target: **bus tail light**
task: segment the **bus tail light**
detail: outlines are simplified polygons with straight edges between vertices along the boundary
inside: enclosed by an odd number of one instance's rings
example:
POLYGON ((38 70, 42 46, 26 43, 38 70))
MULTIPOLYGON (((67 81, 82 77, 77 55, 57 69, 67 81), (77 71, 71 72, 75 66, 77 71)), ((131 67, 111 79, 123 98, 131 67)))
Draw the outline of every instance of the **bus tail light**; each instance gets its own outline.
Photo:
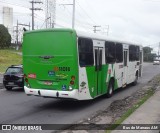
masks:
POLYGON ((70 84, 73 85, 74 85, 74 81, 70 81, 70 84))
POLYGON ((71 80, 74 81, 75 80, 75 76, 71 76, 71 80))
POLYGON ((29 83, 27 78, 25 78, 25 80, 27 87, 31 88, 30 84, 29 83))
POLYGON ((73 74, 71 77, 70 85, 74 85, 75 76, 73 74))
POLYGON ((28 79, 26 78, 25 77, 25 82, 28 83, 28 79))

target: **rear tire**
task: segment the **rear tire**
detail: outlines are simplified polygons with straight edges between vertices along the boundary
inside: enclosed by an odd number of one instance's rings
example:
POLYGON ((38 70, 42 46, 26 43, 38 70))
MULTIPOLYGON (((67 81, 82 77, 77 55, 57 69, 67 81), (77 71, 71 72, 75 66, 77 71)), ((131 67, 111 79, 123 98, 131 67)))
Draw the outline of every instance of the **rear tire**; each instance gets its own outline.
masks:
POLYGON ((12 87, 8 87, 6 85, 5 87, 7 91, 11 91, 12 89, 12 87))
POLYGON ((112 80, 110 80, 108 87, 107 98, 108 98, 112 97, 114 89, 114 81, 112 80))
POLYGON ((134 86, 137 84, 138 80, 138 71, 135 76, 135 79, 133 83, 131 84, 134 86))

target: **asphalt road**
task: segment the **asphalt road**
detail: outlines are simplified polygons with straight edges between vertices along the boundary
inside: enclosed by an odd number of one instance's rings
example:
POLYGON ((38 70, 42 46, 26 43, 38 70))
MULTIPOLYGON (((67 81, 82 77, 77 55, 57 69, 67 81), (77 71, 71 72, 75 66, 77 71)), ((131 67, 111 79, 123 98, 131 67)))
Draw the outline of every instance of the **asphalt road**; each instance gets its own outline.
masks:
POLYGON ((88 101, 71 101, 65 100, 51 99, 39 97, 31 96, 26 96, 26 94, 20 89, 15 89, 11 91, 7 91, 4 89, 0 89, 0 123, 11 124, 70 124, 80 120, 84 118, 88 118, 89 116, 97 111, 102 110, 106 108, 115 100, 121 99, 130 95, 144 85, 156 75, 160 73, 160 65, 153 65, 148 63, 144 63, 143 74, 143 78, 139 79, 139 83, 135 86, 130 86, 122 90, 115 93, 112 97, 108 99, 104 97, 101 97, 94 100, 88 101))

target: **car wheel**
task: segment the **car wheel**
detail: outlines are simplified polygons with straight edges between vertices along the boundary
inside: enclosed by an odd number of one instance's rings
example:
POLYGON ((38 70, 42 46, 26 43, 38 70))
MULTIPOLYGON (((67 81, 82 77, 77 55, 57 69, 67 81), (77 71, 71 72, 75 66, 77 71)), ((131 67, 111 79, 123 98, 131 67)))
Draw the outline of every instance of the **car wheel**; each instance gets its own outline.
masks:
POLYGON ((10 91, 11 89, 12 91, 12 87, 9 87, 5 86, 6 90, 10 91))
POLYGON ((114 89, 114 81, 112 80, 110 80, 108 87, 107 97, 109 98, 112 97, 114 89))

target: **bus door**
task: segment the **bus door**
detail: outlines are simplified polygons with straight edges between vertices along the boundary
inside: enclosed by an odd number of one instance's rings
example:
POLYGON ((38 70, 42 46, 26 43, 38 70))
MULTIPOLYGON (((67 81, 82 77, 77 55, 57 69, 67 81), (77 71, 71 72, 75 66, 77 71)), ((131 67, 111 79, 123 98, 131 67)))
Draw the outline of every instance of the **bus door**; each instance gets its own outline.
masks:
POLYGON ((128 71, 128 49, 124 49, 123 52, 123 67, 124 65, 123 70, 123 74, 122 72, 123 80, 122 87, 125 87, 127 85, 128 71))
POLYGON ((102 94, 102 56, 103 52, 102 54, 103 50, 103 49, 99 47, 95 47, 97 48, 94 48, 95 56, 95 87, 97 91, 97 93, 96 91, 97 95, 102 94))
POLYGON ((104 42, 100 41, 102 42, 97 41, 95 42, 94 43, 94 50, 95 66, 95 88, 96 92, 95 92, 96 94, 94 95, 98 95, 102 94, 103 90, 102 81, 103 83, 103 78, 102 65, 104 58, 104 49, 103 51, 104 47, 104 42), (95 45, 98 44, 100 45, 95 45))

